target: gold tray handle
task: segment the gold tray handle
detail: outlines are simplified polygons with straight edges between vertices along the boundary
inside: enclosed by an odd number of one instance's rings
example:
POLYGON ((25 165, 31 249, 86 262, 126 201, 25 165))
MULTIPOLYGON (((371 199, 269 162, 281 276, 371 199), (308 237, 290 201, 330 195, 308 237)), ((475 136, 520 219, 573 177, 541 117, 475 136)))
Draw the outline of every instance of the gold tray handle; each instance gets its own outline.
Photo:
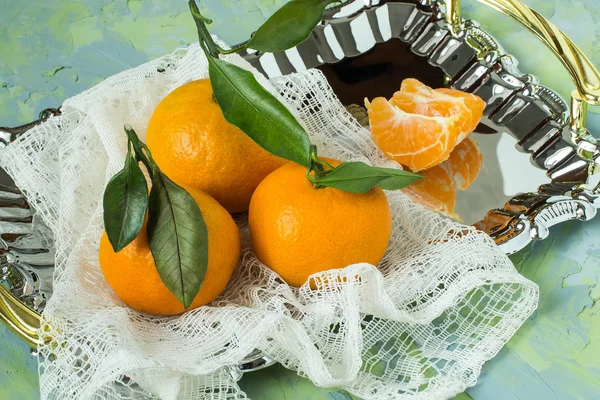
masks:
MULTIPOLYGON (((600 75, 597 69, 575 44, 561 31, 553 24, 544 17, 524 4, 519 0, 476 0, 495 9, 521 24, 538 37, 559 59, 569 72, 577 88, 571 93, 571 113, 570 124, 575 140, 586 134, 586 113, 588 103, 595 106, 600 105, 600 75)), ((446 0, 446 20, 455 32, 460 29, 462 23, 460 15, 460 0, 446 0)))
POLYGON ((12 295, 5 287, 0 284, 0 320, 22 339, 27 342, 30 346, 36 348, 42 343, 38 333, 40 326, 40 314, 29 308, 12 295))

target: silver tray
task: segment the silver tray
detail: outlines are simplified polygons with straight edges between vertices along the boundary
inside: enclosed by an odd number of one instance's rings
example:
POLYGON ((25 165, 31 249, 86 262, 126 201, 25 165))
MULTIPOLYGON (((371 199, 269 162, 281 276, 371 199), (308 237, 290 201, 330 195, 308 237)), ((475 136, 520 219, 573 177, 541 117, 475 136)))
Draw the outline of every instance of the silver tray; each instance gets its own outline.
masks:
MULTIPOLYGON (((596 141, 585 128, 586 104, 600 105, 600 76, 594 66, 566 36, 541 16, 516 0, 479 0, 523 24, 554 52, 572 75, 576 88, 568 105, 556 92, 540 84, 537 77, 519 72, 515 58, 506 53, 494 38, 475 22, 461 20, 458 0, 422 0, 418 1, 354 0, 328 10, 309 38, 295 48, 276 54, 247 51, 243 56, 269 78, 318 67, 326 76, 339 98, 361 122, 366 115, 360 105, 364 97, 391 96, 405 77, 416 77, 433 86, 447 86, 477 94, 487 102, 483 120, 477 130, 484 158, 484 167, 474 187, 458 198, 457 210, 466 220, 490 235, 508 255, 520 250, 532 241, 547 237, 552 226, 570 220, 589 220, 595 216, 600 203, 593 177, 599 152, 596 141), (496 153, 508 145, 523 154, 498 157, 496 153), (518 176, 506 176, 502 163, 518 170, 518 176), (512 183, 512 189, 506 190, 505 182, 512 183)), ((40 341, 37 331, 45 303, 52 294, 54 259, 52 240, 42 222, 36 219, 34 210, 7 174, 0 169, 0 319, 34 348, 40 341)), ((44 110, 37 121, 15 128, 0 128, 0 147, 5 147, 31 128, 61 113, 60 108, 44 110)), ((229 370, 237 380, 245 372, 262 368, 274 362, 257 350, 229 370)))

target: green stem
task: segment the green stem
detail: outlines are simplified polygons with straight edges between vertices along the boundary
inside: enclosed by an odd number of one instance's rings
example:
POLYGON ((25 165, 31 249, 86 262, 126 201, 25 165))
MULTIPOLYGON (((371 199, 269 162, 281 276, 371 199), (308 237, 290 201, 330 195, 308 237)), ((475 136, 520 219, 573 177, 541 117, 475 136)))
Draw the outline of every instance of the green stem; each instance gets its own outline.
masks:
POLYGON ((228 54, 237 53, 241 51, 246 49, 248 46, 249 40, 234 46, 230 49, 223 49, 217 45, 219 53, 224 55, 228 54))
POLYGON ((197 26, 200 42, 204 51, 213 57, 218 58, 220 54, 234 54, 247 48, 249 40, 235 46, 230 49, 223 49, 214 42, 210 34, 206 25, 211 25, 212 20, 202 15, 199 10, 194 0, 190 0, 189 3, 190 10, 197 26))
POLYGON ((205 24, 210 24, 212 21, 201 14, 194 0, 189 0, 189 7, 197 27, 200 43, 206 54, 216 58, 220 57, 219 56, 219 47, 214 42, 205 24))
POLYGON ((308 169, 307 170, 305 174, 306 178, 306 179, 310 181, 312 183, 314 188, 317 189, 323 187, 320 185, 318 185, 317 180, 313 175, 311 175, 312 170, 308 169))
POLYGON ((129 144, 133 147, 136 159, 142 162, 146 168, 152 180, 154 174, 154 170, 157 166, 153 159, 150 151, 144 143, 140 141, 132 127, 126 124, 124 128, 128 138, 128 147, 129 144))
POLYGON ((310 163, 309 167, 306 172, 306 178, 312 183, 314 188, 317 189, 325 187, 325 186, 319 184, 319 180, 327 175, 336 168, 325 161, 318 158, 316 145, 312 144, 311 143, 309 153, 310 151, 310 163), (314 174, 310 173, 314 172, 314 174))
MULTIPOLYGON (((209 25, 212 24, 213 21, 210 19, 206 17, 205 17, 198 11, 197 7, 197 5, 193 11, 192 9, 192 13, 194 17, 200 20, 204 23, 209 25)), ((195 3, 194 4, 195 6, 195 3)))
POLYGON ((309 152, 310 152, 311 164, 309 170, 315 170, 315 178, 318 179, 326 175, 331 171, 335 169, 335 167, 325 161, 318 158, 316 145, 311 144, 309 152), (327 170, 324 168, 326 166, 327 170))
POLYGON ((321 166, 327 167, 328 169, 329 170, 325 172, 328 172, 335 169, 335 167, 323 160, 320 160, 319 158, 318 163, 321 166))

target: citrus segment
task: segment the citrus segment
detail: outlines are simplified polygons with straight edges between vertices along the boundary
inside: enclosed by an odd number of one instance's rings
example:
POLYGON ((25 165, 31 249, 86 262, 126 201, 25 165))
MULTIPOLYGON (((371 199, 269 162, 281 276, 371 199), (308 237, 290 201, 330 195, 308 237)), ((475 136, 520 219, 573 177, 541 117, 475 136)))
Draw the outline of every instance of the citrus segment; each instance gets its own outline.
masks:
MULTIPOLYGON (((385 253, 391 235, 392 223, 390 207, 383 191, 376 187, 365 193, 351 193, 328 187, 315 189, 305 176, 306 168, 294 163, 289 163, 270 174, 257 188, 251 200, 249 212, 249 223, 252 245, 257 258, 276 273, 290 285, 299 286, 305 283, 310 275, 325 270, 343 268, 349 265, 363 262, 377 265, 385 253)), ((340 162, 324 159, 335 167, 340 162)))
POLYGON ((375 142, 387 156, 403 165, 407 166, 413 171, 420 171, 434 166, 448 159, 457 139, 457 133, 456 124, 458 116, 442 117, 434 117, 408 113, 390 103, 385 98, 379 97, 366 104, 369 115, 370 126, 372 135, 375 142))
POLYGON ((408 78, 402 82, 400 91, 396 92, 391 99, 392 104, 407 112, 420 114, 430 116, 441 116, 448 117, 454 115, 458 115, 459 142, 467 135, 475 130, 482 116, 486 104, 482 99, 475 95, 452 89, 444 88, 433 89, 425 85, 416 79, 408 78))
POLYGON ((457 145, 451 154, 448 160, 442 164, 452 173, 456 187, 461 190, 466 190, 476 179, 482 167, 483 159, 478 143, 470 137, 468 137, 457 145))
POLYGON ((415 182, 403 190, 414 202, 418 203, 431 210, 460 220, 458 215, 454 213, 457 198, 456 189, 466 190, 474 181, 478 175, 482 166, 482 156, 477 143, 474 139, 468 137, 457 145, 447 161, 421 172, 423 179, 415 182))
POLYGON ((449 99, 452 98, 456 99, 464 105, 463 110, 465 110, 465 121, 470 121, 470 123, 465 123, 465 129, 467 134, 473 132, 477 127, 483 115, 486 104, 481 98, 476 95, 469 93, 447 88, 439 88, 434 90, 444 95, 449 99))
MULTIPOLYGON (((103 275, 116 294, 126 305, 140 312, 163 315, 176 315, 185 311, 184 307, 163 283, 158 273, 148 242, 145 223, 138 236, 127 246, 119 252, 115 253, 105 232, 100 239, 99 260, 103 275)), ((202 285, 189 310, 212 302, 225 288, 238 262, 240 251, 240 240, 239 231, 231 216, 217 201, 207 194, 190 188, 186 188, 199 205, 208 231, 208 268, 202 285)))
POLYGON ((413 201, 424 206, 426 208, 444 215, 455 217, 454 212, 457 196, 453 177, 450 171, 439 165, 422 172, 423 179, 415 182, 403 190, 413 201))
POLYGON ((387 156, 415 171, 420 171, 435 166, 448 159, 454 147, 463 141, 476 127, 483 114, 485 102, 475 95, 451 89, 433 89, 414 79, 405 79, 402 83, 400 91, 396 92, 388 102, 385 98, 376 98, 370 103, 366 102, 372 134, 375 142, 387 156))

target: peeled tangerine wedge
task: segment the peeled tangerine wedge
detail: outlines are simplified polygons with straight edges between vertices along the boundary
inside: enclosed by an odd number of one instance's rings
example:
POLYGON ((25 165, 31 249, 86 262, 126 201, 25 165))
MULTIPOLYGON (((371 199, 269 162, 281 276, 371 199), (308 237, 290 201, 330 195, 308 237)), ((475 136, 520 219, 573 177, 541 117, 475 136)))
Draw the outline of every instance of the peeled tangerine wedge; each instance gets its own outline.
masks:
POLYGON ((447 160, 455 147, 465 139, 476 127, 483 114, 485 102, 475 95, 450 89, 432 89, 415 79, 405 79, 402 83, 400 91, 396 92, 390 101, 382 97, 375 98, 371 102, 365 101, 369 116, 371 131, 375 142, 387 156, 416 172, 433 167, 447 160))
POLYGON ((455 147, 448 160, 441 164, 439 167, 446 168, 452 172, 453 176, 453 181, 457 189, 466 190, 476 179, 482 166, 483 160, 478 143, 472 137, 468 137, 455 147))
POLYGON ((439 165, 421 173, 424 179, 414 182, 410 185, 404 188, 403 192, 409 196, 414 202, 420 204, 430 210, 458 219, 458 216, 454 212, 457 196, 455 186, 451 172, 439 165))
POLYGON ((412 200, 431 210, 460 220, 459 216, 454 213, 457 189, 464 190, 468 188, 476 178, 482 166, 482 157, 477 142, 473 139, 468 137, 458 144, 450 155, 448 160, 421 173, 424 179, 413 183, 403 190, 412 200))
POLYGON ((416 172, 422 171, 423 179, 412 184, 403 190, 415 201, 434 211, 459 219, 454 212, 457 189, 464 190, 475 180, 482 165, 482 156, 475 140, 468 137, 478 124, 482 116, 486 104, 482 99, 472 94, 450 89, 433 89, 414 79, 405 79, 402 83, 400 91, 396 92, 389 101, 382 97, 376 98, 371 102, 365 101, 369 116, 371 131, 375 142, 387 156, 416 172))

